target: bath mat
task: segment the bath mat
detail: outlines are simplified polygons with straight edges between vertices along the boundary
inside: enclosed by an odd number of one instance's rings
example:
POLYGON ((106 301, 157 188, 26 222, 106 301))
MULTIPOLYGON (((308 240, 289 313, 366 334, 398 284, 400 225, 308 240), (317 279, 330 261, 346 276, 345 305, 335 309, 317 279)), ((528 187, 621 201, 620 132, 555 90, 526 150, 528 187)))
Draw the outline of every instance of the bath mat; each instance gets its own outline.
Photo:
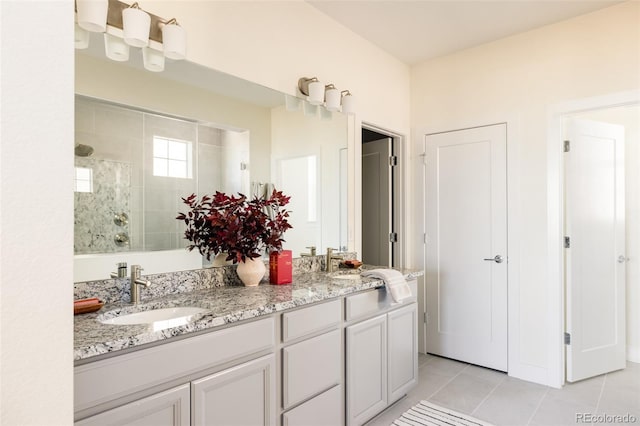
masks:
POLYGON ((452 425, 459 426, 492 426, 491 424, 474 418, 468 415, 459 413, 455 411, 433 404, 423 400, 418 404, 414 406, 393 422, 392 425, 399 426, 448 426, 452 425))

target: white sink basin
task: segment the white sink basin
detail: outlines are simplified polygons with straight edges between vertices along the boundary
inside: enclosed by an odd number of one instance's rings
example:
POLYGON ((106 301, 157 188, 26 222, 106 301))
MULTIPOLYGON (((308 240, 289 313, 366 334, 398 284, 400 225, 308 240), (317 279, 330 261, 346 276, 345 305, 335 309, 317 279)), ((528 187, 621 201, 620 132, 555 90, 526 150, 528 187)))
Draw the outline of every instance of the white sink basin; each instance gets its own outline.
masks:
POLYGON ((360 280, 360 278, 361 278, 359 274, 347 274, 343 275, 337 275, 331 278, 334 278, 332 279, 349 280, 360 280))
POLYGON ((109 319, 101 320, 102 324, 119 325, 149 324, 155 331, 178 326, 184 325, 192 321, 196 315, 205 313, 208 310, 195 307, 177 307, 169 308, 157 309, 134 313, 122 315, 109 319))

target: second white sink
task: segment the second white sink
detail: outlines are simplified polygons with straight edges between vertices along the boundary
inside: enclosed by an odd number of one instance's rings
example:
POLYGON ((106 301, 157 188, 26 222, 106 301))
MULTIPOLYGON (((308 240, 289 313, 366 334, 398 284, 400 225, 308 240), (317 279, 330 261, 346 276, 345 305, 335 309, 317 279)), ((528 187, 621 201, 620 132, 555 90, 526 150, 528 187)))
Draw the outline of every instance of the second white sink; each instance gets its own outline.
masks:
POLYGON ((205 309, 194 307, 177 307, 171 308, 156 309, 145 311, 122 315, 113 318, 101 320, 102 324, 119 325, 150 324, 155 331, 187 324, 193 320, 198 315, 208 311, 205 309))

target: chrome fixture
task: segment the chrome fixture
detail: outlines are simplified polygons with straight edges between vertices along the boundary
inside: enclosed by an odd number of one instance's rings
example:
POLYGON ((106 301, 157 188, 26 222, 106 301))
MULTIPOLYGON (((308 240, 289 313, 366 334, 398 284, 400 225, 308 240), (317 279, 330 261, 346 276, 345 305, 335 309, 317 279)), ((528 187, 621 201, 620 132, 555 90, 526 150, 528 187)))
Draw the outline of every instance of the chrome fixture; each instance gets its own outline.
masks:
POLYGON ((333 265, 333 260, 342 260, 344 256, 340 255, 335 255, 333 250, 337 251, 337 249, 331 248, 327 248, 325 267, 326 272, 330 273, 334 271, 335 269, 333 265))
POLYGON ((89 43, 89 32, 104 32, 105 51, 107 58, 118 61, 127 61, 129 57, 129 46, 142 48, 143 62, 146 70, 158 72, 164 70, 164 58, 179 60, 186 58, 186 32, 179 24, 175 18, 166 20, 143 10, 137 2, 130 5, 117 0, 76 0, 77 20, 75 28, 75 48, 80 49, 87 48, 89 43))
POLYGON ((307 257, 316 256, 316 246, 307 246, 309 247, 305 247, 311 251, 308 253, 300 253, 300 256, 303 257, 307 257))
POLYGON ((117 233, 114 237, 114 240, 115 244, 119 247, 123 247, 128 245, 129 243, 129 237, 127 233, 125 232, 119 232, 121 233, 117 233))
POLYGON ((143 286, 147 289, 151 284, 151 282, 146 280, 141 280, 141 272, 144 269, 139 265, 132 265, 131 268, 130 289, 131 303, 137 304, 140 300, 140 295, 139 286, 143 286))
POLYGON ((504 259, 501 255, 496 255, 495 257, 491 258, 486 258, 482 260, 487 261, 492 261, 496 263, 501 263, 505 260, 504 259))
MULTIPOLYGON (((306 96, 310 105, 324 105, 327 111, 338 111, 342 110, 343 113, 351 115, 355 113, 354 106, 354 99, 349 90, 339 91, 334 84, 329 84, 325 85, 319 81, 317 77, 303 77, 298 80, 298 89, 302 95, 306 96)), ((290 100, 286 110, 293 110, 293 104, 290 100)))
POLYGON ((125 212, 122 212, 118 213, 114 213, 114 223, 118 226, 124 226, 128 224, 128 216, 125 212))
POLYGON ((127 263, 125 262, 121 262, 116 264, 117 268, 117 272, 111 272, 110 276, 112 277, 110 278, 126 278, 127 276, 127 263))

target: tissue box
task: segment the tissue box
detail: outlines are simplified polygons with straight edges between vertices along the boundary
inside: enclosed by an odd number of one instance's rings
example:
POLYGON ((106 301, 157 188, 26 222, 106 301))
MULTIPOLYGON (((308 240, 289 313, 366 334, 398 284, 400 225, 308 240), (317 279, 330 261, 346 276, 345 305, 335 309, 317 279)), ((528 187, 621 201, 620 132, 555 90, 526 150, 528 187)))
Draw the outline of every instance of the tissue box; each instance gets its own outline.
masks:
POLYGON ((284 250, 280 252, 271 252, 270 255, 269 269, 270 281, 271 284, 287 284, 292 282, 292 250, 284 250))

